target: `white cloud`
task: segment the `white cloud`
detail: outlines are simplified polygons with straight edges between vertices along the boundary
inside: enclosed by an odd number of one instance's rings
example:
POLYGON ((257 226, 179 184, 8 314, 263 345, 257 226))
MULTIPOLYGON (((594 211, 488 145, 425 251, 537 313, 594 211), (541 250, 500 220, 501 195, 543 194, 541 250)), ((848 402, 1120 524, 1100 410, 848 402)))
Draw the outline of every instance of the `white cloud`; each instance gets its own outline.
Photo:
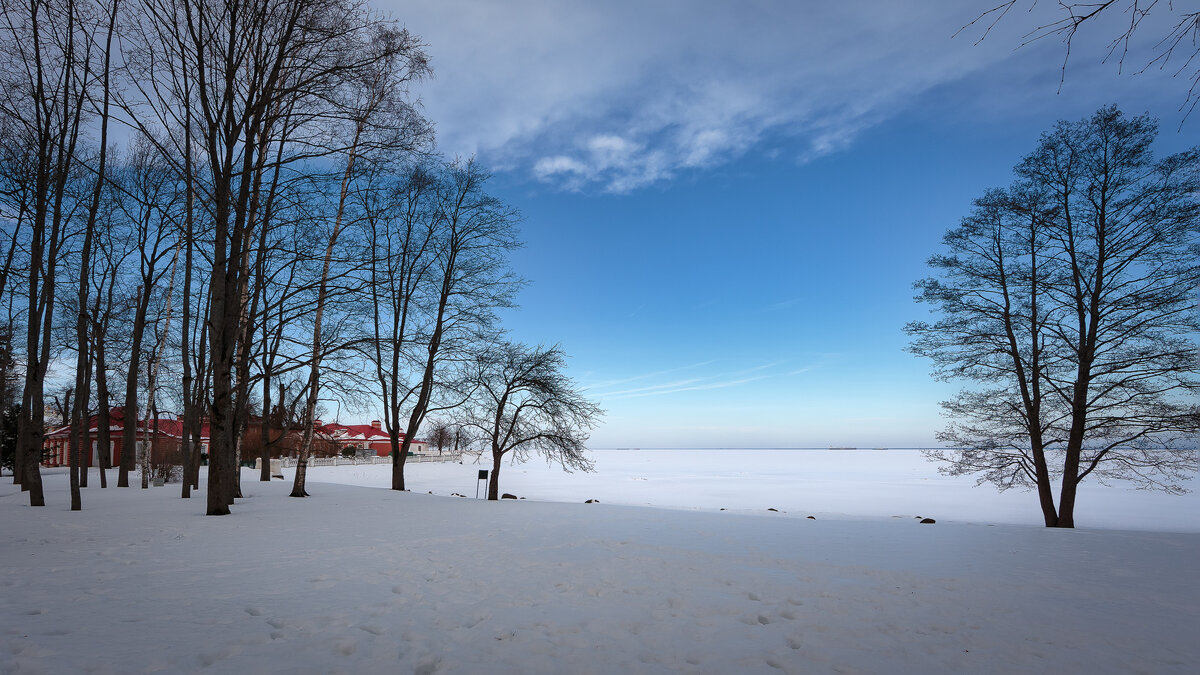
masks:
POLYGON ((546 157, 538 160, 534 167, 534 174, 540 179, 548 179, 565 174, 582 175, 588 173, 588 168, 581 162, 567 156, 559 155, 552 157, 546 157))
MULTIPOLYGON (((846 0, 830 3, 748 0, 733 3, 720 0, 609 0, 585 4, 550 0, 432 0, 416 1, 376 0, 395 11, 401 21, 428 43, 436 77, 420 89, 428 114, 437 124, 441 146, 450 154, 478 154, 492 167, 525 172, 539 180, 564 187, 628 191, 696 169, 717 166, 778 138, 797 142, 799 162, 844 149, 865 129, 901 111, 923 93, 1010 58, 1030 16, 1003 23, 992 36, 976 47, 970 34, 951 39, 954 32, 986 8, 986 4, 943 0, 880 3, 876 0, 846 0)), ((1055 44, 1045 44, 1045 53, 1058 54, 1055 44)), ((1053 57, 1045 66, 1058 72, 1053 57)))

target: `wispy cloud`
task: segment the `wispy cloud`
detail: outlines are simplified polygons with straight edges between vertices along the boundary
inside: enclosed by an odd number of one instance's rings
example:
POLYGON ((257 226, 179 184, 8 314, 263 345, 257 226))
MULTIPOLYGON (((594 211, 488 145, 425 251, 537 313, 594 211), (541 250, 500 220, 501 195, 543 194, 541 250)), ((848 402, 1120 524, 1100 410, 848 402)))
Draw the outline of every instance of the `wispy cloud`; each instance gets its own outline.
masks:
POLYGON ((1011 44, 1002 35, 979 46, 949 37, 979 10, 964 2, 880 3, 875 0, 847 0, 835 3, 703 0, 647 3, 636 0, 612 0, 601 3, 562 3, 555 0, 429 0, 396 7, 401 19, 428 42, 437 78, 421 89, 426 109, 437 123, 442 146, 452 153, 481 153, 490 164, 526 172, 536 179, 563 188, 625 192, 693 170, 721 165, 772 139, 789 138, 800 162, 834 152, 852 143, 863 130, 896 113, 921 93, 1010 56, 1011 44))
POLYGON ((811 372, 815 370, 820 369, 841 356, 841 354, 836 352, 819 352, 821 353, 810 354, 808 363, 802 366, 792 369, 785 374, 788 376, 795 376, 811 372))
POLYGON ((590 384, 587 388, 590 390, 599 390, 609 388, 616 386, 663 376, 704 367, 713 363, 713 361, 709 360, 666 369, 652 371, 622 378, 603 381, 590 384))
POLYGON ((674 386, 648 387, 642 390, 632 389, 627 392, 616 392, 609 394, 602 394, 600 398, 606 400, 633 399, 639 399, 645 396, 664 396, 670 394, 679 394, 685 392, 705 392, 709 389, 722 389, 767 379, 770 375, 761 375, 756 377, 744 377, 739 380, 724 380, 716 382, 704 382, 696 384, 691 384, 679 382, 674 386))
POLYGON ((796 297, 769 304, 763 307, 761 311, 766 312, 772 312, 790 308, 802 302, 805 299, 801 297, 796 297))
POLYGON ((674 381, 662 384, 598 393, 600 397, 607 399, 624 398, 635 396, 649 396, 686 390, 697 383, 703 382, 705 378, 692 378, 683 380, 674 381))
POLYGON ((589 387, 588 392, 605 401, 656 396, 662 396, 695 391, 701 391, 733 387, 778 376, 779 372, 763 372, 767 371, 777 371, 786 361, 774 361, 731 371, 724 371, 630 388, 611 389, 613 385, 635 381, 642 381, 685 370, 701 367, 713 363, 696 364, 654 373, 649 373, 589 387))

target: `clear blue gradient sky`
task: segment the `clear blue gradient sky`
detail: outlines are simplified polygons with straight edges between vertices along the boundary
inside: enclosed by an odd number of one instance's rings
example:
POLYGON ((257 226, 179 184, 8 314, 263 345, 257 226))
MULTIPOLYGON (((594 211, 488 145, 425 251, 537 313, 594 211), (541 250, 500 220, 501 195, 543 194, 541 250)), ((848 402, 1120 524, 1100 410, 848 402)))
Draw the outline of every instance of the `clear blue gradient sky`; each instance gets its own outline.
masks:
POLYGON ((904 323, 927 316, 927 309, 914 303, 912 282, 928 273, 924 262, 984 189, 1009 183, 1013 166, 1057 119, 1080 119, 1106 103, 1161 118, 1160 153, 1177 151, 1200 140, 1200 118, 1183 119, 1186 79, 1171 77, 1174 68, 1139 73, 1148 52, 1129 57, 1121 74, 1116 63, 1100 63, 1113 20, 1077 41, 1060 90, 1063 45, 1051 39, 1015 50, 1040 14, 1016 13, 979 45, 976 30, 952 38, 955 31, 994 3, 935 0, 896 2, 601 2, 434 0, 381 4, 427 42, 436 78, 417 87, 446 154, 475 155, 496 172, 492 189, 522 211, 525 248, 514 256, 514 268, 530 282, 504 321, 516 340, 561 344, 571 356, 570 372, 608 412, 591 439, 594 447, 720 447, 927 446, 943 423, 937 404, 957 387, 929 379, 927 363, 905 353, 904 323))

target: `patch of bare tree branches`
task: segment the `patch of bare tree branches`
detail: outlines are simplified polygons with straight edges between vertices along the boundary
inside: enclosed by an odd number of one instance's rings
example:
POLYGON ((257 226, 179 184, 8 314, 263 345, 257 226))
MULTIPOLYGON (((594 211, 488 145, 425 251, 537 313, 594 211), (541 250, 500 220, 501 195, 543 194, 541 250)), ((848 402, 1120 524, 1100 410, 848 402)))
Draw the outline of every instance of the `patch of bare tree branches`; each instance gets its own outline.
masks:
MULTIPOLYGON (((1080 31, 1099 23, 1102 19, 1115 17, 1101 62, 1115 59, 1119 70, 1124 71, 1128 59, 1138 58, 1137 73, 1156 68, 1162 69, 1173 68, 1175 77, 1183 76, 1188 81, 1186 97, 1180 109, 1185 111, 1185 120, 1200 102, 1200 11, 1187 3, 1174 0, 1102 0, 1091 2, 1071 2, 1057 0, 1054 18, 1037 24, 1023 35, 1021 46, 1049 38, 1057 38, 1063 42, 1065 49, 1059 85, 1065 80, 1067 67, 1075 40, 1080 31), (1155 31, 1147 56, 1133 56, 1144 49, 1135 40, 1147 30, 1155 31)), ((993 29, 1013 13, 1014 8, 1027 5, 1027 13, 1032 14, 1039 0, 1006 0, 985 11, 955 34, 977 27, 981 29, 977 43, 987 38, 993 29)))

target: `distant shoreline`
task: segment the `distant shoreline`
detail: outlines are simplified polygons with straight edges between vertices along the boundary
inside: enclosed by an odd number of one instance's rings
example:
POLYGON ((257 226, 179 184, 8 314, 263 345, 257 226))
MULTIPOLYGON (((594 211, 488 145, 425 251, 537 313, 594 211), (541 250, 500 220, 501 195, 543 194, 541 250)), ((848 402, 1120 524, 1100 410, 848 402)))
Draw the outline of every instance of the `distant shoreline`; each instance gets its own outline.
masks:
POLYGON ((605 450, 628 451, 655 450, 720 450, 724 451, 733 450, 798 450, 847 451, 866 450, 870 451, 891 450, 950 450, 962 448, 932 447, 864 447, 796 446, 764 447, 694 447, 680 446, 678 447, 593 447, 588 450, 605 450))

